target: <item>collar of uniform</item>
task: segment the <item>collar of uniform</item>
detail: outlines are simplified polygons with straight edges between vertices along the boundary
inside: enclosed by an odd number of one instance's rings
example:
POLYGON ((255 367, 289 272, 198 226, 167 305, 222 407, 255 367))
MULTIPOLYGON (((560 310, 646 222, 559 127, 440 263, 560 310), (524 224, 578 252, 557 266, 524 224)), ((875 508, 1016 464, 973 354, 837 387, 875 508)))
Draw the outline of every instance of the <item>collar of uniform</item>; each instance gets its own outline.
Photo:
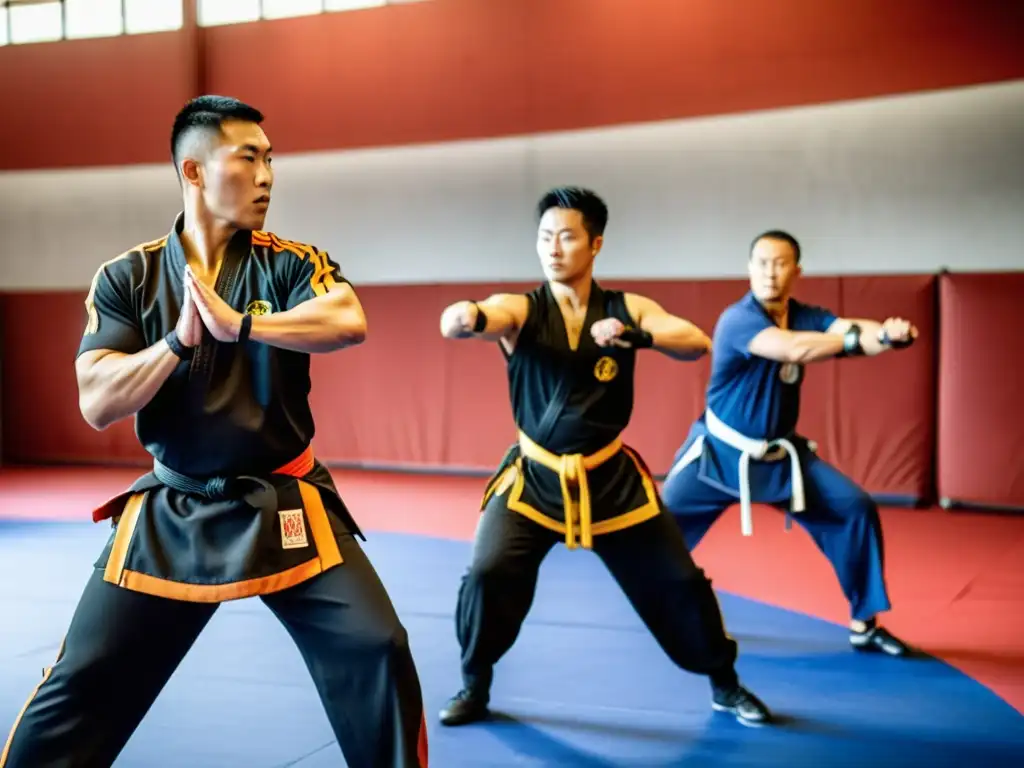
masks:
MULTIPOLYGON (((184 271, 187 264, 184 247, 180 237, 184 224, 184 212, 179 212, 167 238, 165 249, 176 272, 183 277, 184 271)), ((220 272, 225 273, 225 267, 231 266, 250 252, 252 243, 252 232, 248 230, 239 230, 232 237, 225 252, 225 262, 220 272)))

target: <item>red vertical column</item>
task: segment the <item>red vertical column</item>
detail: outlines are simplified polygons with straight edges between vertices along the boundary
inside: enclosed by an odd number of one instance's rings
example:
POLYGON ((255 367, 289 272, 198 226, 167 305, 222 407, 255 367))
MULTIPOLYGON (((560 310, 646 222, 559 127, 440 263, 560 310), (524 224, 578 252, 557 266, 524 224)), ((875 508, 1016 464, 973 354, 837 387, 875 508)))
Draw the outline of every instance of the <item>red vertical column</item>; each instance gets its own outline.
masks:
POLYGON ((198 6, 199 0, 183 0, 183 33, 186 38, 187 61, 185 62, 190 90, 190 96, 194 97, 205 93, 207 89, 207 64, 205 30, 199 23, 198 6))

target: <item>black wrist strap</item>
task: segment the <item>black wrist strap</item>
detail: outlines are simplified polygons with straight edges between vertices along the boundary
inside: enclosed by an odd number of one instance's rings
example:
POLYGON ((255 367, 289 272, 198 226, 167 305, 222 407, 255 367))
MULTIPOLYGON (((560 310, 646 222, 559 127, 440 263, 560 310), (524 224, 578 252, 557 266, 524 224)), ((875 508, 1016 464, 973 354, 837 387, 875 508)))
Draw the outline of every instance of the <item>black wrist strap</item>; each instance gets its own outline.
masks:
POLYGON ((651 333, 642 329, 632 327, 628 327, 618 336, 621 340, 629 343, 631 347, 638 349, 653 347, 653 337, 651 333))
POLYGON ((239 334, 237 341, 239 343, 244 343, 248 341, 251 332, 252 320, 252 315, 248 314, 244 314, 242 319, 239 334))
POLYGON ((849 357, 862 356, 864 353, 861 343, 861 336, 862 328, 857 324, 851 324, 849 328, 844 334, 844 349, 840 357, 849 357))
POLYGON ((473 333, 481 333, 485 331, 487 326, 488 320, 487 316, 479 304, 473 302, 477 309, 477 316, 473 328, 473 333))
POLYGON ((177 334, 176 329, 172 329, 164 338, 164 340, 175 355, 183 361, 187 361, 192 359, 195 351, 194 347, 186 347, 180 340, 177 334))

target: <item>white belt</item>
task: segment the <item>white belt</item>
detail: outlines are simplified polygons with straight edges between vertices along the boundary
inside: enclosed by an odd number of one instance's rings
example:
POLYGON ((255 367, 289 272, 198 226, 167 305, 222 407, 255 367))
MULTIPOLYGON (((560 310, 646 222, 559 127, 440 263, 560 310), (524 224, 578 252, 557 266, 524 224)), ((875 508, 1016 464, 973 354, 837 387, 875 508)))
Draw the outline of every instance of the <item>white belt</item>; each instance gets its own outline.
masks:
POLYGON ((751 494, 749 475, 749 463, 751 459, 760 460, 767 458, 770 452, 776 449, 782 449, 779 458, 786 453, 790 455, 791 469, 791 512, 798 513, 805 510, 804 486, 799 456, 795 447, 789 439, 781 438, 770 441, 753 439, 741 434, 723 422, 708 408, 706 412, 706 426, 710 434, 730 446, 740 451, 738 487, 740 497, 742 534, 746 536, 752 535, 752 517, 751 494))

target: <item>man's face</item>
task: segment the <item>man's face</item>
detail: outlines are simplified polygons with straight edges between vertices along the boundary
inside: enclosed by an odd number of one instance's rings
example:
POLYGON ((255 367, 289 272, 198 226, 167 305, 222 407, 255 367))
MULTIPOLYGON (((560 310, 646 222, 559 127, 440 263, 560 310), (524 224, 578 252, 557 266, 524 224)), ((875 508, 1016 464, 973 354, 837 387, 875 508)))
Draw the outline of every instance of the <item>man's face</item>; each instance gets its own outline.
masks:
POLYGON ((750 278, 751 289, 756 298, 761 301, 778 301, 789 297, 793 286, 801 271, 796 259, 796 253, 790 244, 784 241, 763 237, 753 248, 748 267, 750 278))
POLYGON ((548 280, 556 282, 567 282, 577 278, 588 270, 601 247, 602 239, 599 235, 591 240, 584 226, 582 214, 577 210, 554 207, 547 210, 541 218, 538 229, 537 250, 545 276, 548 280))
POLYGON ((268 212, 273 176, 271 164, 271 146, 262 128, 255 123, 240 121, 227 121, 223 124, 220 138, 210 149, 202 165, 201 187, 204 204, 215 217, 238 229, 262 229, 268 212))

